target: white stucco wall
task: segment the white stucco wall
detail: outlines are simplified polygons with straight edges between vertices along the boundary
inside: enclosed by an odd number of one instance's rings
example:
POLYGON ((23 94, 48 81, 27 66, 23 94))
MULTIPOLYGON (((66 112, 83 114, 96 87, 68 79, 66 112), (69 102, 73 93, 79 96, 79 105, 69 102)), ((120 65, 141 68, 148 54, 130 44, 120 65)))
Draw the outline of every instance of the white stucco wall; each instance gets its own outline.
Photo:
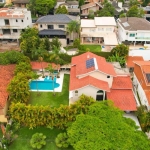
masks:
POLYGON ((130 50, 129 52, 129 56, 142 56, 144 60, 148 60, 149 62, 150 58, 150 49, 145 49, 147 50, 130 50))
POLYGON ((129 41, 150 41, 150 31, 148 30, 141 30, 133 31, 125 30, 118 22, 118 35, 119 39, 121 42, 126 40, 129 41), (133 37, 130 36, 130 34, 135 34, 135 36, 133 37))
POLYGON ((146 105, 149 109, 149 105, 147 99, 147 98, 143 89, 135 74, 134 73, 133 84, 134 84, 137 91, 139 95, 142 105, 146 105))
POLYGON ((101 33, 105 33, 114 32, 114 26, 97 26, 95 27, 91 28, 93 27, 86 28, 88 27, 82 27, 81 30, 83 32, 85 32, 98 33, 96 32, 101 33), (93 31, 93 29, 94 29, 94 30, 93 31))
POLYGON ((81 95, 84 94, 88 96, 90 96, 94 98, 96 101, 96 95, 98 90, 102 90, 100 89, 99 89, 90 85, 87 86, 80 89, 78 89, 78 94, 76 97, 75 90, 71 91, 73 93, 69 94, 71 95, 69 98, 69 104, 73 103, 78 100, 81 95))
POLYGON ((18 39, 20 37, 20 33, 22 30, 23 29, 27 28, 28 26, 30 27, 32 26, 31 13, 30 11, 26 11, 24 12, 25 16, 24 18, 1 18, 0 16, 0 39, 18 39), (12 34, 3 34, 3 30, 2 32, 3 29, 10 29, 10 33, 12 34), (5 19, 9 20, 9 25, 5 25, 5 19), (13 32, 13 29, 17 29, 18 32, 13 32))
MULTIPOLYGON (((98 71, 95 71, 90 73, 88 75, 93 77, 100 80, 108 82, 109 87, 111 87, 112 86, 113 78, 111 75, 110 78, 107 78, 108 75, 105 74, 98 71)), ((86 75, 88 74, 84 75, 79 76, 79 78, 84 78, 82 77, 88 76, 86 75)))

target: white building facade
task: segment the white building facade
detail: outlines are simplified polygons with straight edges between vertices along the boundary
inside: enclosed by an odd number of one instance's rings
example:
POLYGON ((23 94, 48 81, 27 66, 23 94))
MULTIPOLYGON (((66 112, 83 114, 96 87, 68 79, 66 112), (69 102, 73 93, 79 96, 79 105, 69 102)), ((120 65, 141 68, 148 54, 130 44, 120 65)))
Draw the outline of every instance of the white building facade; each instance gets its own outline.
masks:
POLYGON ((31 12, 24 8, 16 8, 12 9, 6 8, 1 8, 0 11, 0 39, 2 40, 6 39, 11 40, 9 39, 17 40, 21 37, 20 36, 21 31, 28 27, 30 27, 32 26, 31 13, 31 12))
POLYGON ((127 18, 120 18, 117 20, 118 30, 118 37, 120 42, 126 41, 133 42, 135 45, 138 42, 144 42, 145 44, 149 42, 150 42, 150 22, 143 18, 129 17, 127 18))

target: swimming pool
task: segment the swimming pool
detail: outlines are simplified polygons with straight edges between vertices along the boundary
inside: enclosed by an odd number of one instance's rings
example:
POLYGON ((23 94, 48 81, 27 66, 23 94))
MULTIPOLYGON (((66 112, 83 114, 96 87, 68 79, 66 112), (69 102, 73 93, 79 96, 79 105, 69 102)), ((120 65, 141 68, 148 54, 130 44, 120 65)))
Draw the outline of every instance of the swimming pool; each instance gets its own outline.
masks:
POLYGON ((144 50, 144 48, 139 48, 139 50, 144 50))
POLYGON ((102 46, 102 48, 105 48, 105 46, 102 46))
POLYGON ((57 81, 56 76, 53 81, 51 78, 52 77, 45 77, 44 80, 34 80, 30 82, 29 87, 30 85, 30 90, 52 90, 60 86, 57 82, 56 84, 56 79, 57 81))

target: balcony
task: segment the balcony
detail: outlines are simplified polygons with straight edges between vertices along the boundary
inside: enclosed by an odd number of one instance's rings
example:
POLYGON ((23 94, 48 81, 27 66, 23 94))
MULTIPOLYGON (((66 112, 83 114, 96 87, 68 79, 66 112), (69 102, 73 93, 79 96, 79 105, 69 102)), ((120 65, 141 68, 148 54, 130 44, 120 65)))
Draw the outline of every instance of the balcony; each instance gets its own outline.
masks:
POLYGON ((150 40, 150 37, 135 37, 135 39, 148 40, 150 40))

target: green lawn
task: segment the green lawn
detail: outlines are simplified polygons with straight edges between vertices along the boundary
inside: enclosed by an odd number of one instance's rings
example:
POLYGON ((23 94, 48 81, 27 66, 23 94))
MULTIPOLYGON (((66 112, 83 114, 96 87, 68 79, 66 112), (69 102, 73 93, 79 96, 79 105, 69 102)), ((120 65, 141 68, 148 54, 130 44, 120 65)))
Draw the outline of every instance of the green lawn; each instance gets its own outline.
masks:
POLYGON ((73 46, 67 46, 63 48, 66 50, 67 51, 74 48, 73 46))
POLYGON ((86 48, 85 49, 89 48, 91 52, 100 52, 101 50, 101 45, 82 45, 86 48))
MULTIPOLYGON (((55 143, 55 139, 58 134, 64 131, 56 129, 49 129, 44 127, 40 127, 33 129, 32 130, 25 127, 22 128, 20 128, 20 129, 17 133, 18 136, 16 140, 9 146, 9 150, 33 150, 30 145, 30 140, 33 134, 38 132, 42 133, 47 136, 46 140, 47 142, 46 146, 43 147, 42 150, 64 150, 62 149, 60 149, 56 147, 55 143)), ((66 150, 72 150, 71 148, 69 149, 64 149, 66 150)))
POLYGON ((66 75, 68 74, 64 75, 63 85, 62 90, 62 92, 58 92, 54 94, 56 95, 54 97, 53 92, 32 92, 30 93, 30 97, 29 104, 36 105, 44 105, 42 106, 50 105, 52 107, 59 107, 61 103, 62 104, 67 105, 69 104, 69 81, 70 75, 66 75))

